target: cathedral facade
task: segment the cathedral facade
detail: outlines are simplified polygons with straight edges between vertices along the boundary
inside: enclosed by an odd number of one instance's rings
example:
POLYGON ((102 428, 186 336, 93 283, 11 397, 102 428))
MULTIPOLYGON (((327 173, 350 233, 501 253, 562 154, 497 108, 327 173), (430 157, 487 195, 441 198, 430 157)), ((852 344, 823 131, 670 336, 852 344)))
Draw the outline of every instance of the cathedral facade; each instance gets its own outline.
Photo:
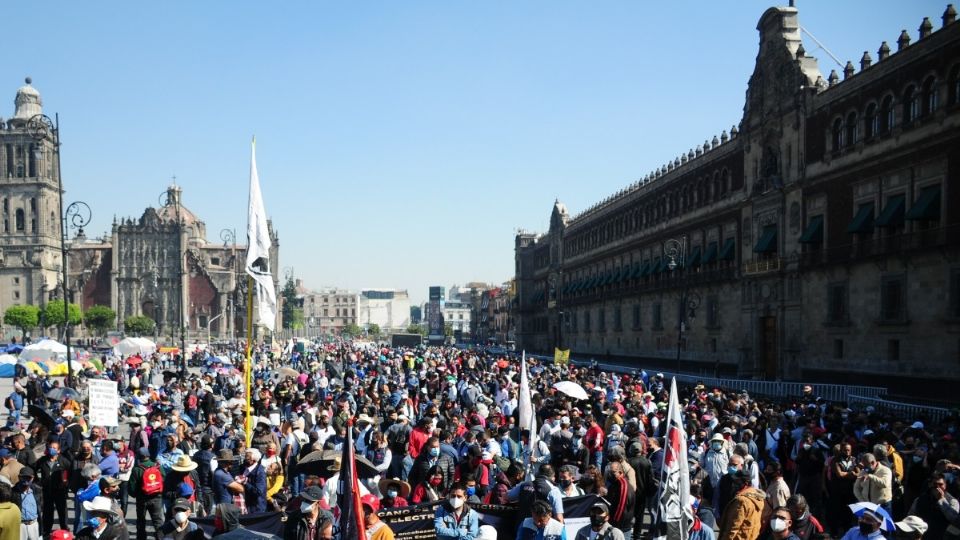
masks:
MULTIPOLYGON (((139 217, 114 220, 109 236, 90 240, 81 229, 67 244, 68 297, 84 310, 94 305, 110 306, 118 315, 117 326, 122 329, 125 318, 141 315, 155 320, 158 335, 179 339, 181 318, 188 341, 195 339, 241 337, 245 334, 247 281, 244 269, 246 246, 237 244, 237 231, 222 232, 220 242, 207 242, 206 224, 182 203, 182 188, 174 183, 166 191, 162 206, 146 208, 139 217)), ((14 117, 0 121, 0 282, 0 315, 11 305, 32 305, 43 308, 49 300, 62 297, 62 277, 60 203, 61 193, 53 135, 35 121, 42 112, 41 97, 28 81, 16 93, 14 117)), ((276 287, 278 283, 278 237, 270 224, 272 245, 270 261, 276 287)), ((4 333, 14 335, 13 329, 4 328, 4 333)))
POLYGON ((574 216, 559 201, 554 205, 549 230, 542 234, 522 232, 515 237, 519 348, 548 353, 555 347, 570 348, 574 357, 619 360, 641 367, 769 379, 799 379, 882 385, 923 395, 949 395, 960 374, 960 211, 960 80, 960 29, 953 6, 947 6, 938 29, 925 17, 913 37, 905 30, 893 46, 885 42, 840 70, 824 75, 802 44, 796 7, 769 8, 758 21, 759 49, 739 124, 671 160, 642 179, 574 216))

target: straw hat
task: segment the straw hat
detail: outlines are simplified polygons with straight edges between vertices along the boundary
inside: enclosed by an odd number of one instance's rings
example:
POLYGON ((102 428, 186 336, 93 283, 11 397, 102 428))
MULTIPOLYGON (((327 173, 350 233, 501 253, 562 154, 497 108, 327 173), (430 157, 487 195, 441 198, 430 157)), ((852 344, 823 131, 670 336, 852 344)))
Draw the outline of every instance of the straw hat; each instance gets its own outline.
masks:
POLYGON ((178 457, 177 461, 173 464, 171 468, 176 471, 181 472, 189 472, 195 470, 198 466, 197 462, 193 462, 191 458, 187 455, 182 455, 178 457))
POLYGON ((386 478, 380 480, 378 483, 378 489, 382 496, 386 496, 386 492, 391 485, 395 485, 399 486, 399 491, 398 495, 403 498, 407 498, 411 490, 410 485, 402 480, 395 478, 386 478))

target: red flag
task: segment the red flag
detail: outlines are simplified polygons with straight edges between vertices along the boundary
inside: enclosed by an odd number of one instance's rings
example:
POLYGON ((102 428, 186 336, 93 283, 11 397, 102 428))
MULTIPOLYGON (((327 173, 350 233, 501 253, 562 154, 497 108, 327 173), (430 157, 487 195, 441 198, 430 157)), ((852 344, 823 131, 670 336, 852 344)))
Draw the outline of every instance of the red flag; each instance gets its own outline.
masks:
POLYGON ((342 540, 355 540, 365 538, 365 527, 361 504, 360 489, 356 469, 353 436, 353 418, 348 420, 346 431, 347 436, 343 449, 338 489, 339 530, 338 537, 342 540))

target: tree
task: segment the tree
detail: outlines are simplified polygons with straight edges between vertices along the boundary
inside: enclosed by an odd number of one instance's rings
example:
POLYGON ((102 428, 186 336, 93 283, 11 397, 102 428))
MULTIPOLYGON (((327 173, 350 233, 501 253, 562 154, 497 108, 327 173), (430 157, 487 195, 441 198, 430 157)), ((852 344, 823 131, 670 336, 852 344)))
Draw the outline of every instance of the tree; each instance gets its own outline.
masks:
POLYGON ((93 305, 83 315, 84 324, 100 333, 114 326, 116 319, 116 313, 109 307, 101 305, 93 305))
POLYGON ((406 333, 413 334, 418 334, 425 337, 427 336, 427 330, 425 326, 416 324, 410 324, 406 329, 406 333))
MULTIPOLYGON (((289 322, 288 328, 296 330, 303 329, 305 325, 304 324, 304 312, 302 308, 294 308, 291 312, 291 316, 289 322)), ((284 316, 284 322, 287 323, 287 318, 288 317, 284 316)))
POLYGON ((449 337, 453 336, 453 326, 450 324, 445 324, 444 329, 444 335, 445 337, 449 337))
POLYGON ((362 334, 363 332, 362 328, 355 324, 352 323, 345 325, 341 333, 341 334, 351 336, 357 336, 362 334))
POLYGON ((381 332, 379 325, 372 323, 367 323, 367 333, 371 336, 377 338, 380 336, 381 332))
POLYGON ((13 305, 8 308, 4 315, 4 323, 15 327, 21 330, 23 336, 31 329, 36 327, 39 322, 39 316, 40 310, 36 306, 28 305, 13 305))
MULTIPOLYGON (((52 326, 58 327, 64 324, 64 304, 62 300, 53 300, 48 302, 44 311, 44 325, 49 327, 52 326)), ((80 308, 77 304, 70 303, 68 307, 69 325, 79 325, 82 319, 82 314, 80 308)))
MULTIPOLYGON (((295 321, 295 310, 302 307, 297 295, 296 286, 291 275, 285 283, 280 295, 282 299, 282 310, 283 328, 292 329, 295 321)), ((300 318, 301 329, 303 316, 301 309, 300 318)))
POLYGON ((132 316, 124 320, 124 327, 126 332, 138 336, 151 334, 154 332, 155 322, 147 316, 132 316))

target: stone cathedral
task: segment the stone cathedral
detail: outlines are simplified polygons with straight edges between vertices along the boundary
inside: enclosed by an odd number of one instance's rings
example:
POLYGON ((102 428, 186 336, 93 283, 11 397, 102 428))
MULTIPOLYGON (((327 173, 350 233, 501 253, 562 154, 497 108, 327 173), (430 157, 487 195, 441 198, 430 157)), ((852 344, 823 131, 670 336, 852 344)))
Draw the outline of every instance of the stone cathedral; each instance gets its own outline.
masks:
MULTIPOLYGON (((179 338, 181 309, 188 339, 206 340, 208 328, 212 339, 244 335, 246 279, 243 270, 247 246, 236 244, 237 235, 243 240, 243 229, 221 236, 221 242, 207 242, 205 223, 183 204, 181 186, 170 185, 158 208, 147 207, 138 218, 115 219, 108 237, 89 239, 81 229, 67 242, 67 266, 69 299, 84 309, 96 304, 109 306, 118 313, 118 329, 126 318, 142 314, 157 322, 157 335, 179 338)), ((61 241, 57 164, 52 135, 37 132, 30 120, 42 112, 41 96, 29 81, 16 92, 14 116, 0 122, 0 315, 11 305, 34 305, 42 308, 49 300, 62 296, 61 241)), ((278 291, 278 238, 270 223, 272 246, 270 261, 278 291)), ((124 210, 100 207, 97 211, 124 210)), ((4 335, 13 330, 4 328, 4 335)))

